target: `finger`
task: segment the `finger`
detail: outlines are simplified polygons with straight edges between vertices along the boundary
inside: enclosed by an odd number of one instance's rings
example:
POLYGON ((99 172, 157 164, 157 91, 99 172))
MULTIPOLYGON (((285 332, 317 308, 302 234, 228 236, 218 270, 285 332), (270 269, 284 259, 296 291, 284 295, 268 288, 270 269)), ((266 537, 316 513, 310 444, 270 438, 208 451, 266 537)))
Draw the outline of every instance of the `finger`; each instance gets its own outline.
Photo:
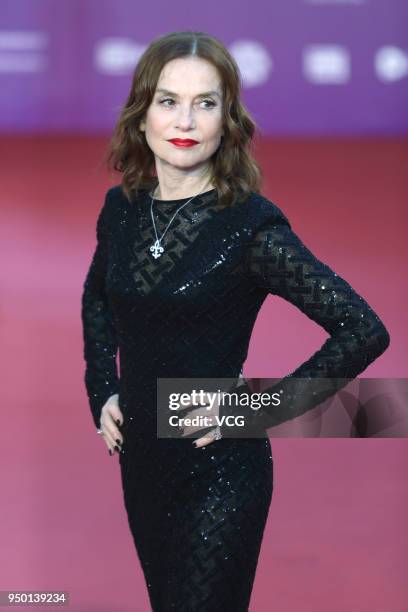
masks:
POLYGON ((106 412, 109 414, 116 425, 122 426, 124 421, 124 418, 119 406, 118 402, 114 400, 110 400, 106 405, 106 412), (119 424, 116 422, 119 421, 119 424))
POLYGON ((117 448, 119 452, 122 447, 123 442, 122 435, 119 431, 118 427, 114 424, 112 419, 110 415, 105 412, 101 418, 101 428, 103 432, 105 440, 108 445, 108 447, 115 451, 115 445, 117 448))
POLYGON ((105 438, 113 448, 116 446, 121 449, 123 443, 122 436, 119 431, 117 427, 112 424, 112 422, 105 422, 103 428, 104 436, 105 438))
POLYGON ((218 430, 217 426, 216 428, 211 430, 201 437, 196 439, 195 445, 200 447, 201 446, 205 446, 213 442, 218 439, 219 439, 216 435, 218 430))
POLYGON ((115 444, 116 444, 111 435, 104 428, 103 433, 103 437, 108 449, 112 451, 112 455, 115 451, 115 444))
POLYGON ((107 430, 113 439, 115 444, 122 445, 123 443, 123 436, 120 430, 118 425, 116 424, 116 420, 120 419, 123 423, 123 417, 121 413, 117 410, 113 411, 112 407, 110 407, 107 412, 108 412, 108 418, 105 422, 105 426, 107 430))
POLYGON ((185 432, 184 437, 193 435, 201 430, 213 430, 217 425, 215 421, 215 417, 218 413, 218 404, 213 406, 207 406, 194 409, 188 415, 187 419, 195 419, 195 417, 204 417, 206 419, 200 418, 194 423, 186 423, 185 417, 180 417, 180 430, 185 432))
POLYGON ((180 427, 182 433, 181 434, 182 437, 188 437, 195 436, 193 435, 200 431, 200 428, 198 427, 189 426, 187 427, 180 427))
POLYGON ((210 444, 215 441, 215 438, 211 437, 203 437, 196 440, 195 445, 198 449, 199 448, 203 446, 207 446, 209 444, 210 444))
POLYGON ((207 430, 210 428, 214 428, 214 424, 212 421, 210 424, 204 425, 191 425, 185 426, 187 425, 180 425, 180 429, 183 433, 184 436, 189 436, 193 435, 202 430, 207 430))
MULTIPOLYGON (((205 408, 195 411, 195 416, 205 417, 198 420, 198 419, 194 422, 189 422, 184 419, 179 421, 179 426, 181 430, 187 433, 187 435, 192 435, 198 432, 202 431, 202 436, 208 436, 209 431, 214 431, 217 427, 217 423, 215 418, 215 414, 205 408)), ((192 412, 191 417, 194 416, 192 412)))
POLYGON ((117 427, 122 427, 122 426, 124 422, 124 417, 118 405, 114 403, 107 405, 107 411, 110 416, 117 427))
POLYGON ((121 427, 124 421, 124 418, 119 406, 119 395, 117 394, 110 397, 102 409, 102 414, 109 414, 116 426, 121 427))

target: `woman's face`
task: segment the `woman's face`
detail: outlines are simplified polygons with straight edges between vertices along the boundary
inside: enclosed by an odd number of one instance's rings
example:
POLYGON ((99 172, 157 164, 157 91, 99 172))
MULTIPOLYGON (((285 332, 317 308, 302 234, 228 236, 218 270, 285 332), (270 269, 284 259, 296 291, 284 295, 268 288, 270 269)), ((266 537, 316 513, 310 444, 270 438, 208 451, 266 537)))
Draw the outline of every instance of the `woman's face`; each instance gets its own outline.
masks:
POLYGON ((146 141, 155 155, 157 165, 167 166, 167 164, 182 170, 195 169, 202 165, 206 166, 209 159, 219 146, 223 134, 222 123, 222 98, 221 83, 218 72, 212 64, 200 58, 190 57, 171 60, 162 69, 152 101, 147 111, 145 119, 140 123, 140 129, 145 132, 146 141), (169 141, 172 139, 193 139, 199 143, 192 146, 177 146, 169 141))

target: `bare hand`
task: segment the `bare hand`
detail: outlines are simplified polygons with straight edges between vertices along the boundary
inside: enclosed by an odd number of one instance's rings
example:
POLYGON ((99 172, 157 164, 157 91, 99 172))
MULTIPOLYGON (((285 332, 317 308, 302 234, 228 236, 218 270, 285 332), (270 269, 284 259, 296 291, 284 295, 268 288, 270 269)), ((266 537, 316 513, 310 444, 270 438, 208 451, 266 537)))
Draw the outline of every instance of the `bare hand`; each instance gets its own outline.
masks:
MULTIPOLYGON (((219 431, 219 427, 216 424, 215 416, 219 416, 219 402, 216 394, 209 392, 204 392, 204 403, 193 403, 192 400, 188 403, 183 403, 179 410, 183 410, 192 406, 198 406, 190 411, 185 418, 191 419, 195 417, 208 417, 210 424, 215 423, 215 428, 211 430, 204 436, 196 439, 194 443, 196 447, 201 447, 212 443, 218 439, 213 436, 219 431)), ((206 426, 186 425, 179 425, 183 433, 182 436, 186 436, 191 435, 204 428, 208 428, 206 426)))
POLYGON ((120 452, 123 444, 123 436, 119 429, 119 428, 123 423, 124 418, 119 406, 118 400, 119 396, 118 394, 113 394, 107 401, 102 408, 100 420, 100 432, 106 443, 110 454, 112 455, 115 451, 120 452), (117 423, 119 420, 119 426, 117 423))

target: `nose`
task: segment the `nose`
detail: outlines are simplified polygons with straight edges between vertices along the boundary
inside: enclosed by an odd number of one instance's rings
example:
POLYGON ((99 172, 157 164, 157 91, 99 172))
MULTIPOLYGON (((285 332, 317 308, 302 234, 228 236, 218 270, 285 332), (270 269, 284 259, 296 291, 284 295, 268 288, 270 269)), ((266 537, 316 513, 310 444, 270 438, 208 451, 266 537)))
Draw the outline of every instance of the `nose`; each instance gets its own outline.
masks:
POLYGON ((177 119, 177 126, 184 130, 189 129, 193 129, 195 126, 195 122, 193 110, 190 105, 180 105, 179 113, 177 119))

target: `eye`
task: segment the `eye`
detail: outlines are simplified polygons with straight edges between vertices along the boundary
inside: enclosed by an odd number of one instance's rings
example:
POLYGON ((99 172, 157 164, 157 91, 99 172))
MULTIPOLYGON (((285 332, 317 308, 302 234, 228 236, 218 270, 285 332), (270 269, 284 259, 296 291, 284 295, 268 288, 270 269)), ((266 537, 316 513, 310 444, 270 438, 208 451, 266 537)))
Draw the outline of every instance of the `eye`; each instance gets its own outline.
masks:
POLYGON ((168 101, 173 102, 174 102, 174 100, 170 98, 166 98, 166 99, 161 100, 159 103, 165 106, 168 106, 164 104, 164 103, 168 101))
POLYGON ((211 105, 210 106, 206 108, 211 108, 215 106, 216 106, 216 104, 213 100, 209 99, 205 99, 207 100, 203 100, 203 103, 207 103, 211 105))
MULTIPOLYGON (((206 103, 210 106, 206 106, 205 108, 212 108, 217 105, 216 104, 213 100, 209 99, 204 99, 206 100, 202 100, 201 103, 206 103)), ((172 106, 172 104, 169 105, 164 103, 169 102, 173 102, 175 101, 171 98, 167 98, 163 99, 158 103, 166 107, 172 106)))

